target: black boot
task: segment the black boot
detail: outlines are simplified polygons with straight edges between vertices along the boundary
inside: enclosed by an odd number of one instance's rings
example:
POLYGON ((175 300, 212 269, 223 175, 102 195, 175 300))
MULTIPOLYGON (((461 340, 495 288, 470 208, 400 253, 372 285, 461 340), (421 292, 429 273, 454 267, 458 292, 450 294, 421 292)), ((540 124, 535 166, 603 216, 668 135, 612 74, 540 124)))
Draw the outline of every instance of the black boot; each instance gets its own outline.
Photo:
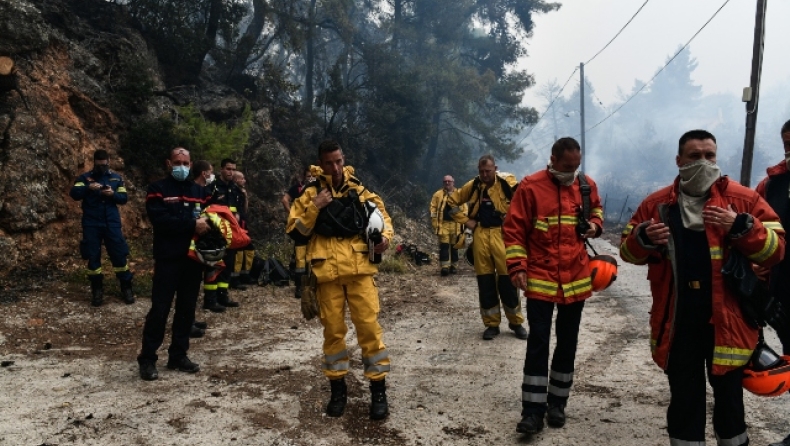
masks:
POLYGON ((344 378, 339 378, 341 379, 330 380, 331 396, 326 408, 326 414, 330 417, 340 417, 344 412, 347 401, 347 386, 344 378))
POLYGON ((135 303, 135 299, 132 287, 132 280, 120 280, 121 298, 126 304, 131 304, 135 303))
POLYGON ((389 415, 387 398, 386 395, 386 388, 385 379, 370 382, 371 397, 370 414, 370 419, 375 420, 381 420, 385 418, 389 415))
POLYGON ((100 307, 103 303, 103 285, 101 277, 97 280, 90 280, 91 286, 91 305, 95 307, 100 307))
POLYGON ((299 299, 301 299, 302 293, 302 278, 304 275, 304 273, 293 273, 295 287, 294 294, 294 298, 299 299))
POLYGON ((204 290, 204 298, 203 309, 205 309, 215 313, 221 313, 225 311, 225 307, 221 305, 217 302, 217 290, 204 290))
POLYGON ((236 276, 231 278, 229 284, 229 288, 238 290, 243 291, 247 289, 246 285, 241 284, 240 276, 236 276))
POLYGON ((239 307, 239 303, 230 299, 229 296, 228 289, 217 289, 217 301, 221 306, 226 307, 239 307))

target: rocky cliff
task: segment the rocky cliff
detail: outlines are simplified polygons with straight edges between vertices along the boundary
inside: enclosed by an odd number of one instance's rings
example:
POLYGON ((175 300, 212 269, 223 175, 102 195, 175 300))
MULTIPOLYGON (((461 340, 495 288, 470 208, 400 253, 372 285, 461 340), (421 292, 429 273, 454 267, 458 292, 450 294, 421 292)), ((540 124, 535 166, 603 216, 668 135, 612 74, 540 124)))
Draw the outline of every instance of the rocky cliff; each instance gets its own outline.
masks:
MULTIPOLYGON (((70 199, 68 192, 77 175, 91 168, 93 151, 102 147, 111 153, 111 167, 125 177, 130 200, 122 209, 124 232, 128 238, 135 239, 151 232, 144 214, 144 199, 147 179, 126 163, 119 153, 121 135, 127 130, 133 117, 119 115, 113 106, 119 84, 119 66, 131 59, 149 74, 156 90, 163 88, 153 56, 120 5, 100 0, 2 0, 0 6, 0 56, 9 56, 15 64, 12 87, 0 87, 0 258, 0 275, 21 268, 67 268, 80 262, 76 253, 81 233, 79 204, 70 199)), ((293 169, 288 151, 270 136, 271 125, 267 108, 260 107, 255 111, 250 141, 244 152, 244 165, 254 195, 250 201, 259 222, 253 233, 259 235, 280 230, 284 215, 277 207, 275 199, 284 189, 287 176, 293 169)), ((140 114, 155 116, 174 104, 194 103, 204 115, 214 120, 231 120, 240 115, 248 102, 230 88, 207 82, 200 86, 169 90, 146 104, 140 114)))

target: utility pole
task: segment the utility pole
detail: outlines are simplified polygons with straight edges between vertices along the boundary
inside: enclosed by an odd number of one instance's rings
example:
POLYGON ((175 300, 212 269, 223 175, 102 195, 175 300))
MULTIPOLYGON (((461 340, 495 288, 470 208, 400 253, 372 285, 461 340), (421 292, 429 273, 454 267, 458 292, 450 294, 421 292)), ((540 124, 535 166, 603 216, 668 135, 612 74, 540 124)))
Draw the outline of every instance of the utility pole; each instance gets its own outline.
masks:
POLYGON ((581 142, 580 142, 582 158, 581 165, 581 169, 583 172, 586 171, 586 161, 587 155, 585 149, 585 88, 584 67, 584 63, 580 63, 580 108, 581 142))
POLYGON ((764 43, 765 16, 767 4, 767 0, 757 0, 757 4, 753 48, 753 55, 751 71, 750 87, 744 89, 743 100, 746 104, 746 121, 745 138, 740 179, 740 183, 746 187, 750 186, 757 116, 764 43))

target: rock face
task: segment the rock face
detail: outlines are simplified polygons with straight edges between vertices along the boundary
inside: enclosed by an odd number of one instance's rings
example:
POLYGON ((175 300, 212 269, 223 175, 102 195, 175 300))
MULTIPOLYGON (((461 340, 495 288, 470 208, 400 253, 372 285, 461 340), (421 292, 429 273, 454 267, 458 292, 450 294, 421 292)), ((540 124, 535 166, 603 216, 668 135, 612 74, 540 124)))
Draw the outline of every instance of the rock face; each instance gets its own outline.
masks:
MULTIPOLYGON (((118 155, 120 136, 129 124, 112 111, 112 89, 117 82, 117 66, 124 55, 131 55, 155 68, 157 59, 147 51, 145 41, 129 24, 121 5, 101 0, 2 0, 0 6, 0 55, 11 57, 15 63, 16 90, 0 91, 0 250, 0 276, 16 268, 44 268, 79 263, 78 244, 81 237, 81 208, 67 193, 78 174, 92 168, 92 154, 97 149, 107 149, 111 155, 111 168, 124 176, 129 194, 129 203, 121 208, 125 236, 132 239, 151 229, 144 212, 145 180, 136 178, 118 155)), ((250 167, 260 168, 262 163, 288 165, 288 151, 270 138, 268 110, 256 110, 251 142, 244 152, 250 167)), ((208 119, 222 120, 239 116, 247 102, 227 88, 210 87, 200 91, 192 90, 192 101, 208 119)), ((267 190, 269 195, 282 192, 290 168, 248 175, 253 193, 267 190)), ((268 196, 250 200, 261 212, 260 221, 283 220, 283 214, 274 215, 276 207, 263 205, 268 196)), ((155 84, 161 85, 159 78, 153 73, 155 84)))

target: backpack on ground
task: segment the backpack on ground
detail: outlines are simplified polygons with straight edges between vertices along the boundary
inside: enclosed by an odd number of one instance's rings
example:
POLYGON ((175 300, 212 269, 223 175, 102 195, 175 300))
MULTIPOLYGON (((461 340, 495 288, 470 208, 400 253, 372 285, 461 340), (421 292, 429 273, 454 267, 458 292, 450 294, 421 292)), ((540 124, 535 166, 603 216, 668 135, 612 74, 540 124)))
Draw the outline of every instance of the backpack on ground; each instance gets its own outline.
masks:
POLYGON ((270 259, 263 261, 265 262, 263 266, 262 271, 258 279, 258 284, 262 286, 272 284, 276 286, 286 286, 290 284, 290 276, 288 272, 281 262, 273 257, 268 258, 270 259))

